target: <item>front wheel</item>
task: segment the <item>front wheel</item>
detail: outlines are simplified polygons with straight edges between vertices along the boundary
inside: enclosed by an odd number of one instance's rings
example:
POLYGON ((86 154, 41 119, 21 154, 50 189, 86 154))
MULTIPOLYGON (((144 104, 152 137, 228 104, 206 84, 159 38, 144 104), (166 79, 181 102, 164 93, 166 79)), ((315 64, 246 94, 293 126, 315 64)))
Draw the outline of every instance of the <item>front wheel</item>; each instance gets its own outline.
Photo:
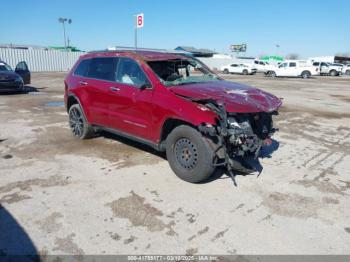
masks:
POLYGON ((269 71, 268 75, 273 78, 277 77, 276 76, 276 72, 272 71, 269 71))
POLYGON ((69 124, 72 132, 76 137, 80 139, 84 139, 91 138, 94 134, 93 128, 91 127, 87 121, 79 104, 73 104, 69 109, 69 124))
POLYGON ((243 73, 242 71, 243 75, 248 75, 248 70, 244 69, 246 70, 243 70, 243 73))
POLYGON ((345 74, 348 75, 350 75, 350 70, 346 70, 345 74))
POLYGON ((195 129, 189 126, 182 125, 175 128, 169 135, 166 142, 166 155, 171 168, 178 177, 185 181, 192 183, 197 183, 207 179, 213 174, 215 168, 212 164, 214 155, 214 151, 210 146, 208 140, 204 137, 195 129))
POLYGON ((229 70, 228 69, 224 69, 223 72, 225 74, 229 74, 229 70))

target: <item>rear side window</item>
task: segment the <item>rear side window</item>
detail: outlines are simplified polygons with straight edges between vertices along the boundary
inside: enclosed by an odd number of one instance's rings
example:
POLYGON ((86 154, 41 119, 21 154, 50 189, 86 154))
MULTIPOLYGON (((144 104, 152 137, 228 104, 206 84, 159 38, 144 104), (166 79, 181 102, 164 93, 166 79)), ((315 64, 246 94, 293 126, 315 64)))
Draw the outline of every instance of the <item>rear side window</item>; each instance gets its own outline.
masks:
POLYGON ((296 67, 296 63, 293 62, 289 64, 289 67, 296 67))
POLYGON ((95 58, 91 59, 87 76, 91 78, 99 79, 104 80, 111 81, 115 81, 116 79, 116 69, 118 58, 108 57, 106 58, 95 58))
POLYGON ((77 67, 74 73, 74 75, 82 76, 86 76, 86 75, 88 68, 90 60, 89 59, 85 59, 84 61, 83 59, 77 67))

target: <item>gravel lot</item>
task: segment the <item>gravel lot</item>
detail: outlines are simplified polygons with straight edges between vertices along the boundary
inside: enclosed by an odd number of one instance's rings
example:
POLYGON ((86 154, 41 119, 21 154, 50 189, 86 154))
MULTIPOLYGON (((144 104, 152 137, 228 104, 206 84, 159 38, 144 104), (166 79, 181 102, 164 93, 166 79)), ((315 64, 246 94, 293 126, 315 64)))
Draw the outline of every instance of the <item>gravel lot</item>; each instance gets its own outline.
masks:
POLYGON ((284 104, 274 124, 281 129, 275 137, 277 150, 260 160, 263 170, 261 175, 237 176, 238 187, 234 187, 231 179, 223 175, 202 184, 190 184, 182 181, 174 175, 163 156, 144 146, 107 134, 91 140, 78 141, 71 135, 67 122, 67 115, 63 106, 63 73, 35 73, 29 94, 0 95, 0 253, 81 254, 350 254, 350 77, 326 77, 310 79, 272 79, 261 76, 224 76, 233 81, 246 83, 273 93, 284 98, 284 104))

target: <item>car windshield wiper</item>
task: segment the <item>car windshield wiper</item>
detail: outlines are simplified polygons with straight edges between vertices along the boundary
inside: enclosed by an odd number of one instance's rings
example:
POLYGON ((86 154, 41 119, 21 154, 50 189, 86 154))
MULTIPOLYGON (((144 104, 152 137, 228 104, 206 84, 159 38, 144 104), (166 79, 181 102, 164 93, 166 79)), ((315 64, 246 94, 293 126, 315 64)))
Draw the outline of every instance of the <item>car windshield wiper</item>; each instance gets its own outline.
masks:
POLYGON ((190 82, 182 82, 174 85, 185 85, 190 84, 201 83, 197 81, 192 81, 190 82))

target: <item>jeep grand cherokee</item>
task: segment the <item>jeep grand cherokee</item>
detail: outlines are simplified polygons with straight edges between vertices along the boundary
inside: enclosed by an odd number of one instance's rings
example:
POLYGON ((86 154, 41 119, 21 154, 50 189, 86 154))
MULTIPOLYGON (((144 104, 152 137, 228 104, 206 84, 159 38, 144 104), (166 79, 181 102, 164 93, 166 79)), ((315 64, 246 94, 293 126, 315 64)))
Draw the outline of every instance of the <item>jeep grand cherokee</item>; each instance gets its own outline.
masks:
POLYGON ((93 52, 82 55, 65 79, 65 102, 69 117, 69 125, 74 135, 80 139, 87 139, 102 130, 108 131, 146 144, 160 151, 165 151, 169 164, 176 175, 186 181, 194 183, 202 181, 212 175, 216 167, 225 166, 229 174, 233 177, 234 171, 250 172, 254 170, 243 163, 245 158, 253 155, 257 157, 262 147, 275 131, 272 124, 272 117, 281 105, 281 100, 269 93, 241 84, 223 80, 197 59, 181 54, 139 49, 137 50, 125 50, 93 52))

